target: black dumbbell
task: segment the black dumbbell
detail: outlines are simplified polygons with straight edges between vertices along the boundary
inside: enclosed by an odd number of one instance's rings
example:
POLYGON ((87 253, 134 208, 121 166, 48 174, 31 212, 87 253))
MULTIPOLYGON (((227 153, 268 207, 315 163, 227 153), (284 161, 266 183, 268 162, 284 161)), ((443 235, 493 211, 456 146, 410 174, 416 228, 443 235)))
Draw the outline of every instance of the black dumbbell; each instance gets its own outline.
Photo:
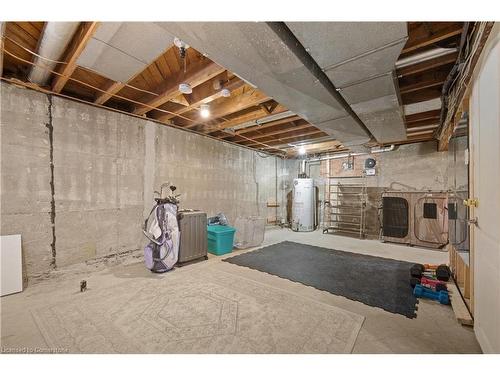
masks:
POLYGON ((436 269, 436 278, 441 281, 449 281, 451 274, 451 272, 448 266, 446 265, 439 265, 436 269))
POLYGON ((410 273, 411 277, 412 277, 420 279, 421 278, 424 271, 425 271, 425 267, 421 264, 414 264, 410 269, 410 273))

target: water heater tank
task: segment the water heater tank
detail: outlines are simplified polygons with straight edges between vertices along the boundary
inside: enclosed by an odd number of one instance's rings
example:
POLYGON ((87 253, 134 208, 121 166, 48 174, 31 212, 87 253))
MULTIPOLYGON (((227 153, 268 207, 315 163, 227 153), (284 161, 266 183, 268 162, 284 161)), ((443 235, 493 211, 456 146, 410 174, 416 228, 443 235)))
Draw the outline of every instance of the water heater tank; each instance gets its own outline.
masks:
POLYGON ((292 230, 297 231, 313 231, 315 228, 315 191, 313 179, 307 178, 295 178, 293 184, 292 218, 292 230))

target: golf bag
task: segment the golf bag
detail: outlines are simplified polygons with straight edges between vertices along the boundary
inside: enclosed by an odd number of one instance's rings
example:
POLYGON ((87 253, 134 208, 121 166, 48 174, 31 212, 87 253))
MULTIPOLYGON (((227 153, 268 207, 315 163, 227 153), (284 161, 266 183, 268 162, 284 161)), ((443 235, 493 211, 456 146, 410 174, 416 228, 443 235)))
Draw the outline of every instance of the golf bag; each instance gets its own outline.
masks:
POLYGON ((145 222, 143 233, 151 242, 144 248, 144 260, 146 268, 153 272, 160 273, 166 272, 173 268, 178 259, 179 245, 180 236, 177 219, 178 201, 175 197, 171 196, 164 199, 160 198, 156 199, 157 204, 154 206, 145 222))

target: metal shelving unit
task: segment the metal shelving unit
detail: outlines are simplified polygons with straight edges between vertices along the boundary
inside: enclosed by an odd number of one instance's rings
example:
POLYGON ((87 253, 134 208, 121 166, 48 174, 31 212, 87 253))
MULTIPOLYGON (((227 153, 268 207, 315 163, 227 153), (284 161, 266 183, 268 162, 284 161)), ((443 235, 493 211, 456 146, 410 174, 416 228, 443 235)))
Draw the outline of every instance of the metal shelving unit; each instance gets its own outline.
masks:
POLYGON ((325 196, 323 226, 323 233, 352 234, 357 234, 360 238, 364 238, 365 234, 365 210, 367 202, 367 192, 365 175, 353 177, 328 177, 325 186, 325 196), (345 183, 338 180, 346 181, 345 183), (349 182, 355 180, 356 182, 349 182))

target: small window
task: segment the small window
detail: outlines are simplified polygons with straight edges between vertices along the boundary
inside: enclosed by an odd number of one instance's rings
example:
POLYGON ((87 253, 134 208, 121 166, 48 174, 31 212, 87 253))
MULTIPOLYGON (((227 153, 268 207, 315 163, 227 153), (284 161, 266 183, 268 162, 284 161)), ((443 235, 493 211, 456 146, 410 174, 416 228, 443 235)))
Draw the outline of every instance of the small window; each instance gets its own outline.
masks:
POLYGON ((437 204, 435 203, 424 203, 423 206, 423 217, 429 219, 436 219, 437 217, 437 204))
POLYGON ((448 203, 448 216, 449 220, 457 220, 458 216, 457 209, 457 203, 448 203))

